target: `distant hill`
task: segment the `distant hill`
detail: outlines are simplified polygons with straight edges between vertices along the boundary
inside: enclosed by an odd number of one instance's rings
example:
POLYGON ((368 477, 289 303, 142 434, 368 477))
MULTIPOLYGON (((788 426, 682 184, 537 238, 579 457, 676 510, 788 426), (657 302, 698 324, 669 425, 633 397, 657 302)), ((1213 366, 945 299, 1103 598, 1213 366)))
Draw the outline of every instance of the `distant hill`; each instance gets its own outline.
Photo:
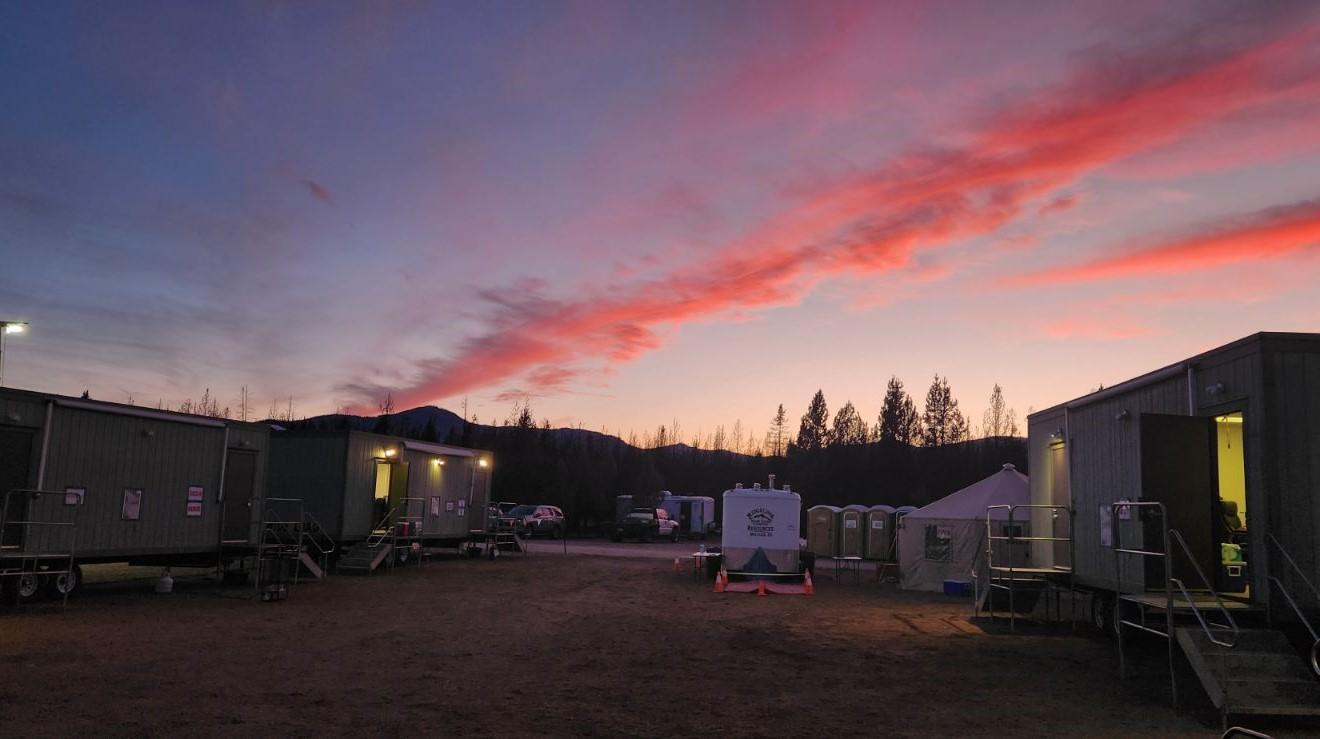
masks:
MULTIPOLYGON (((392 414, 390 421, 392 433, 407 436, 419 436, 429 422, 433 422, 438 440, 443 439, 452 431, 461 432, 464 420, 458 415, 448 410, 434 406, 422 406, 392 414)), ((290 428, 345 429, 372 431, 379 423, 379 416, 362 416, 346 414, 326 414, 289 423, 281 421, 280 425, 290 428)))

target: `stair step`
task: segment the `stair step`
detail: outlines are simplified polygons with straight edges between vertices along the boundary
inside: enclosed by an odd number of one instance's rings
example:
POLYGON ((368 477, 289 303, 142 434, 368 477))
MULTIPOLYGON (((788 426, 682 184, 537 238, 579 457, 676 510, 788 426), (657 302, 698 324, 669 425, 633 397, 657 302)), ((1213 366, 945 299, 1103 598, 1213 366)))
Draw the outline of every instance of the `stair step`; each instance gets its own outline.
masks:
POLYGON ((1230 713, 1249 713, 1279 715, 1302 715, 1311 716, 1320 715, 1320 685, 1313 680, 1266 680, 1230 679, 1222 682, 1226 695, 1226 710, 1230 713))

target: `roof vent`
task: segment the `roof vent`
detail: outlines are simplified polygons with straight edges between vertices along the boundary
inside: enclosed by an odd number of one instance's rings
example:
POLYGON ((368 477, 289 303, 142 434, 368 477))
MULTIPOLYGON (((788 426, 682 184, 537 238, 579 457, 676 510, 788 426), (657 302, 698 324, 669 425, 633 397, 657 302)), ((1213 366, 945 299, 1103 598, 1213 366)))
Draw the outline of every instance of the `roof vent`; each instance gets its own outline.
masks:
POLYGON ((740 482, 736 483, 735 484, 735 488, 733 489, 742 489, 744 485, 740 482))
POLYGON ((756 490, 760 490, 762 485, 758 482, 753 484, 753 489, 756 490))
POLYGON ((776 476, 775 474, 768 474, 768 489, 774 489, 776 476))
POLYGON ((786 492, 791 492, 791 485, 789 484, 785 484, 782 489, 786 492))
POLYGON ((1006 463, 1002 465, 1002 469, 1007 470, 1014 470, 1016 466, 1012 463, 1006 463))

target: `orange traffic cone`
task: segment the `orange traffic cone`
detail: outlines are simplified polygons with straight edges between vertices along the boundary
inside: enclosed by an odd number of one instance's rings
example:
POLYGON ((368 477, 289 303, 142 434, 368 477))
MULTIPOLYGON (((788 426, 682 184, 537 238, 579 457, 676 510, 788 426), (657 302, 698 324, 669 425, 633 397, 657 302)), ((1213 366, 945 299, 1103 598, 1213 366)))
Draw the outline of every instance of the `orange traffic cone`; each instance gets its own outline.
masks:
POLYGON ((676 557, 673 561, 673 571, 678 572, 682 571, 681 563, 680 562, 680 558, 676 557))
POLYGON ((721 569, 718 573, 715 579, 714 588, 715 593, 725 593, 726 575, 725 570, 721 569))
POLYGON ((757 596, 763 596, 767 595, 767 593, 764 580, 760 580, 758 583, 757 596))
POLYGON ((815 594, 813 581, 812 580, 810 570, 804 572, 804 590, 806 595, 811 596, 815 594))

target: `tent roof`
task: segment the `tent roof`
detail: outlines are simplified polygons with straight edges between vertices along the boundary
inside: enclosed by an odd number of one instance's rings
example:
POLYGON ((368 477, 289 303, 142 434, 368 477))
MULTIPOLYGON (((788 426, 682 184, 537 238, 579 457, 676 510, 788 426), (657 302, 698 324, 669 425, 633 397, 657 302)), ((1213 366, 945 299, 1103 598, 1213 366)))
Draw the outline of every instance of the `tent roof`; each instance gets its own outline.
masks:
MULTIPOLYGON (((990 476, 908 514, 906 519, 985 519, 987 506, 1004 504, 1023 505, 1031 503, 1027 476, 1017 471, 1013 464, 1004 464, 1001 470, 990 476)), ((1007 510, 997 509, 991 513, 993 519, 1007 519, 1007 510)), ((1015 519, 1027 520, 1022 513, 1015 515, 1015 519)))

